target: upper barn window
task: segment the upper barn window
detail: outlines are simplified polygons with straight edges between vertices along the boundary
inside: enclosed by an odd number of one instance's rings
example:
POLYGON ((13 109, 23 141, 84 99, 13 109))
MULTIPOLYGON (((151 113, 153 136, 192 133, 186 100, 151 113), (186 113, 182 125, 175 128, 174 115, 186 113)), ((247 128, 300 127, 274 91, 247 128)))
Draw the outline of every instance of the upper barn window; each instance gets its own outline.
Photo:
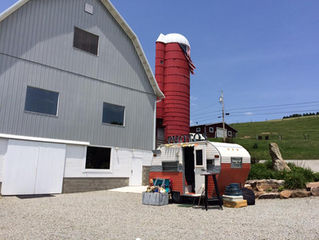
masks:
POLYGON ((124 126, 124 118, 125 108, 126 107, 103 102, 103 111, 102 122, 105 123, 119 125, 124 126))
POLYGON ((58 92, 51 91, 33 87, 27 86, 26 98, 25 105, 25 111, 33 112, 56 116, 57 115, 57 111, 59 94, 58 92))
POLYGON ((76 27, 74 27, 74 38, 73 45, 74 47, 93 54, 96 55, 98 54, 98 50, 99 36, 96 35, 88 32, 76 27))

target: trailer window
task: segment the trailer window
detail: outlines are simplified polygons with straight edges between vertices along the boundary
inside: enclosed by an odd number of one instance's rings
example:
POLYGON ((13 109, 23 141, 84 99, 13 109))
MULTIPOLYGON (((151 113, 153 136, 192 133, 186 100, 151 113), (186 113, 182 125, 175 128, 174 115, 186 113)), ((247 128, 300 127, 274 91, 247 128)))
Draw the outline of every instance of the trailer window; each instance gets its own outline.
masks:
POLYGON ((203 166, 203 161, 202 150, 196 150, 196 166, 203 166))
POLYGON ((162 171, 165 172, 177 172, 178 170, 178 166, 179 162, 177 161, 172 162, 170 161, 163 161, 162 164, 162 171))
POLYGON ((87 146, 86 163, 86 169, 110 169, 110 168, 111 148, 93 147, 89 146, 88 148, 87 146))
POLYGON ((231 157, 231 168, 242 168, 242 158, 240 157, 231 157))

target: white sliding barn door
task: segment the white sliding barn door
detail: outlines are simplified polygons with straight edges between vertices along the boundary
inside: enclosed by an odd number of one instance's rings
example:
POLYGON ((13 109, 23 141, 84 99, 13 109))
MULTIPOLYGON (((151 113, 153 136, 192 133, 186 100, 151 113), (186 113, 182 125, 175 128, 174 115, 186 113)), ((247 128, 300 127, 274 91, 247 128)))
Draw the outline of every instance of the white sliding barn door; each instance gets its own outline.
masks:
POLYGON ((63 177, 64 173, 65 157, 66 149, 65 145, 61 144, 41 143, 39 150, 39 158, 37 168, 37 174, 35 188, 35 194, 54 193, 61 193, 62 191, 63 177))
POLYGON ((65 152, 66 146, 63 144, 57 144, 29 141, 9 140, 7 152, 4 157, 3 172, 3 179, 1 193, 3 195, 43 194, 58 193, 62 193, 62 187, 65 159, 65 152))

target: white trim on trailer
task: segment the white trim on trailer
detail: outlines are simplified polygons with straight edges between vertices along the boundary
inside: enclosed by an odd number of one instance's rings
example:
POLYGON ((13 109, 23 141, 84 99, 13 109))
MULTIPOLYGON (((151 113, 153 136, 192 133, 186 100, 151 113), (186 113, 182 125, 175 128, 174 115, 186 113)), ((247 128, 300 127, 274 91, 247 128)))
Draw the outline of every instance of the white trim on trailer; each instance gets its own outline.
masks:
POLYGON ((89 142, 75 141, 69 140, 65 140, 48 138, 32 137, 19 135, 5 134, 0 133, 0 138, 11 139, 21 140, 30 141, 44 142, 53 143, 57 143, 74 145, 78 145, 89 146, 90 144, 89 142))
MULTIPOLYGON (((157 97, 161 99, 165 97, 163 93, 160 89, 154 76, 148 61, 143 50, 138 38, 134 32, 129 26, 120 14, 109 0, 100 0, 101 2, 117 22, 130 39, 132 42, 142 64, 145 72, 153 89, 153 90, 157 97)), ((0 14, 0 22, 1 22, 24 5, 30 1, 31 0, 19 0, 19 1, 6 10, 0 14)))

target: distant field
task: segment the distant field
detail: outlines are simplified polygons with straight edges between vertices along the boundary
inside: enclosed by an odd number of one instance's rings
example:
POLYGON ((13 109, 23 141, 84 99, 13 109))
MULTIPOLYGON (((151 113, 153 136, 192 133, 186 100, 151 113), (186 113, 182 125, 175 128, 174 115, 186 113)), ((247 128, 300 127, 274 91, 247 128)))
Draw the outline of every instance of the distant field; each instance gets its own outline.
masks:
POLYGON ((270 159, 268 148, 268 144, 271 142, 276 142, 279 146, 284 159, 319 159, 319 116, 293 118, 282 120, 277 120, 261 122, 256 122, 233 124, 230 125, 238 131, 238 136, 233 141, 243 146, 251 153, 252 158, 259 159, 270 159), (258 136, 262 136, 262 140, 257 140, 258 136), (267 135, 270 140, 264 140, 267 135))

